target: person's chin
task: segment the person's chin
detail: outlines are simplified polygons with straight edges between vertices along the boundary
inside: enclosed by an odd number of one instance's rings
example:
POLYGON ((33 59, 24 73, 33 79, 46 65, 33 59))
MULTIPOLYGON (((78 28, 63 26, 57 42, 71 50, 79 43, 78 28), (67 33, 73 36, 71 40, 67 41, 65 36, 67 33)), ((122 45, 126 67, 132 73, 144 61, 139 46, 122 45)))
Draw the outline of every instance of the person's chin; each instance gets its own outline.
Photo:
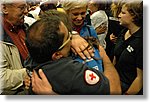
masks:
POLYGON ((83 22, 79 23, 76 23, 76 26, 79 26, 83 24, 83 22))
POLYGON ((24 23, 24 21, 20 21, 19 23, 18 21, 18 25, 23 25, 24 23))
POLYGON ((119 24, 122 25, 121 21, 119 24))
POLYGON ((24 16, 21 20, 21 22, 24 22, 24 16))

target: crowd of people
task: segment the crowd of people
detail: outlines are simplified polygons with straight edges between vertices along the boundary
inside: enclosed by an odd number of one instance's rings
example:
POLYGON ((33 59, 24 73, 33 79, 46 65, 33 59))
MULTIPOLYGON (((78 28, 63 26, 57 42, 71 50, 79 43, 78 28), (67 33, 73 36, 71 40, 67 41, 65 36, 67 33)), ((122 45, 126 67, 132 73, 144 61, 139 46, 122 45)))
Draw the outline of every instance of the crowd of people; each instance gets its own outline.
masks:
POLYGON ((116 0, 111 2, 106 0, 50 0, 46 1, 38 0, 2 0, 1 6, 0 21, 1 26, 0 39, 0 82, 2 83, 0 86, 0 94, 5 95, 29 95, 34 94, 51 95, 88 95, 143 95, 143 1, 127 0, 116 0))

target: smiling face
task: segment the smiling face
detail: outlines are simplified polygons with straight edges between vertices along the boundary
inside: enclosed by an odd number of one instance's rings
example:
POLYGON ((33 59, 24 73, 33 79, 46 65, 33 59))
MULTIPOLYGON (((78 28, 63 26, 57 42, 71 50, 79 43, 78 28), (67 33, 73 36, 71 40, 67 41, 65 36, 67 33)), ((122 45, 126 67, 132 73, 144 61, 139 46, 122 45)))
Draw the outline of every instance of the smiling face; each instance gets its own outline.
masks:
POLYGON ((68 14, 71 19, 73 25, 75 26, 79 26, 83 24, 84 20, 85 20, 87 7, 83 7, 79 8, 76 8, 69 11, 68 14))
POLYGON ((27 5, 25 0, 21 0, 20 2, 10 3, 12 4, 7 4, 4 6, 3 7, 2 11, 4 14, 5 19, 6 19, 12 24, 18 26, 16 25, 20 25, 24 23, 24 18, 25 14, 29 13, 28 12, 27 9, 27 5))

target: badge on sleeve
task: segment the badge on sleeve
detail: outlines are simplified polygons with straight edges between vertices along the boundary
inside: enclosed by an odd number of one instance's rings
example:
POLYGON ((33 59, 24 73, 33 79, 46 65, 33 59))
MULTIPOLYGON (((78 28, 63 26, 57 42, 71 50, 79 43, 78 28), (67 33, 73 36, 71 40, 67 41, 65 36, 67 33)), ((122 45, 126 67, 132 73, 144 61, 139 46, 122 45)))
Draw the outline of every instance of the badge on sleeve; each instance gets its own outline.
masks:
POLYGON ((100 77, 94 72, 91 70, 86 70, 85 73, 85 79, 86 83, 90 84, 88 85, 92 85, 96 84, 100 81, 100 77))

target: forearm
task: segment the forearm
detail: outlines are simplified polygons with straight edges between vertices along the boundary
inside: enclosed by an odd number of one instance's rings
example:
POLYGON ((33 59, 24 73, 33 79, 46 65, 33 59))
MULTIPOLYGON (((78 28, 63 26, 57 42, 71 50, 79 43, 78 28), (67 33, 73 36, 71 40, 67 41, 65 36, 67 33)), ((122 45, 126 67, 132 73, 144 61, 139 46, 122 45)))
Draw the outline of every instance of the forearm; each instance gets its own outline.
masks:
POLYGON ((111 62, 104 49, 100 46, 99 48, 100 54, 102 58, 104 67, 104 74, 109 80, 110 86, 110 90, 111 94, 121 94, 121 88, 119 76, 114 66, 111 62))
POLYGON ((138 78, 136 78, 129 88, 126 92, 128 94, 133 95, 138 93, 141 89, 143 85, 142 82, 142 80, 138 78))
POLYGON ((129 88, 126 92, 127 94, 131 94, 132 95, 136 94, 142 89, 143 85, 143 71, 137 68, 138 71, 136 72, 138 73, 137 76, 129 88))
POLYGON ((115 68, 111 62, 107 55, 106 54, 104 58, 103 58, 104 72, 105 76, 109 79, 110 85, 110 90, 111 94, 121 94, 121 89, 119 76, 115 68))

